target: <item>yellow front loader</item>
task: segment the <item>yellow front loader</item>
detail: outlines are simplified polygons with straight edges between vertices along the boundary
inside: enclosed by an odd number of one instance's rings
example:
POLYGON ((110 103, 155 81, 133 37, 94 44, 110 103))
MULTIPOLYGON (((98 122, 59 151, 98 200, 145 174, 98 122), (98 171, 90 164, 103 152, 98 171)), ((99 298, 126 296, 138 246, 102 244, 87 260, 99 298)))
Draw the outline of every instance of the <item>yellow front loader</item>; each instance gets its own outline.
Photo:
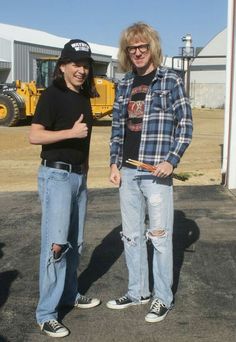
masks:
MULTIPOLYGON (((18 122, 34 115, 36 106, 39 98, 42 92, 50 83, 52 79, 52 75, 56 61, 55 59, 41 59, 37 61, 37 81, 25 82, 18 80, 10 84, 0 84, 0 125, 5 126, 14 126, 18 124, 18 122)), ((116 83, 112 80, 102 77, 95 77, 95 82, 97 90, 100 96, 91 100, 93 114, 94 118, 98 119, 107 115, 111 115, 115 96, 115 91, 116 83)))

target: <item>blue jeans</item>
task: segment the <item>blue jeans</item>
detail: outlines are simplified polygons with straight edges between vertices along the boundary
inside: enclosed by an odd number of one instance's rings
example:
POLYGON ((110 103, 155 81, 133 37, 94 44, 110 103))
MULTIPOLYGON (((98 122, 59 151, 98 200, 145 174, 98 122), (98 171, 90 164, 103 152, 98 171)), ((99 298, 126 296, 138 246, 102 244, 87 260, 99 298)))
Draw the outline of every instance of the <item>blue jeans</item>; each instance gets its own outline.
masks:
POLYGON ((129 168, 121 168, 120 200, 122 223, 122 237, 124 244, 125 257, 129 275, 128 288, 127 296, 134 301, 139 302, 142 297, 146 297, 150 295, 149 286, 147 248, 146 242, 148 238, 152 242, 153 246, 153 274, 154 282, 153 297, 160 300, 169 308, 173 300, 173 295, 171 290, 173 279, 173 250, 172 245, 173 223, 173 190, 171 178, 159 178, 154 176, 147 172, 142 172, 129 168), (149 216, 149 226, 146 232, 145 218, 146 210, 149 216))
POLYGON ((84 228, 87 206, 87 195, 86 176, 82 174, 70 173, 66 171, 47 167, 41 165, 39 169, 38 178, 38 186, 42 209, 41 228, 41 246, 40 263, 39 286, 40 297, 36 312, 37 323, 41 324, 49 320, 58 318, 58 308, 59 304, 64 304, 73 305, 75 301, 80 295, 77 290, 77 269, 82 248, 84 228), (52 251, 52 246, 54 243, 63 246, 62 252, 60 258, 55 258, 52 251))

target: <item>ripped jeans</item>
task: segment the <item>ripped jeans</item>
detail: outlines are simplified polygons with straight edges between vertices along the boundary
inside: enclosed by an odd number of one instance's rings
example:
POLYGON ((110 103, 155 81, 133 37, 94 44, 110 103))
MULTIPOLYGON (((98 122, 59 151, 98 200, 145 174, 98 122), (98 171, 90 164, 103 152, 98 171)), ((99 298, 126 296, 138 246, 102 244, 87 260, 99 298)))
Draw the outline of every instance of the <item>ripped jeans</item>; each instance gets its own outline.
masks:
POLYGON ((170 177, 165 179, 156 177, 147 172, 138 171, 134 169, 123 167, 121 171, 120 202, 122 221, 122 238, 124 245, 125 257, 129 275, 127 296, 134 301, 138 302, 142 297, 146 297, 150 295, 149 286, 149 281, 147 249, 147 238, 153 243, 153 276, 154 280, 153 297, 160 300, 169 308, 173 300, 172 288, 173 276, 173 251, 172 244, 173 222, 173 193, 172 180, 170 177), (149 226, 146 232, 145 217, 147 210, 149 217, 149 226))
POLYGON ((66 171, 47 167, 41 165, 39 169, 38 178, 38 184, 42 210, 41 227, 41 246, 40 263, 39 286, 40 297, 36 311, 36 318, 38 323, 41 324, 49 320, 58 318, 58 304, 73 305, 75 301, 80 295, 77 289, 77 269, 82 248, 84 227, 87 205, 87 195, 86 176, 82 174, 70 173, 66 171), (59 256, 55 257, 52 250, 52 244, 57 244, 63 247, 59 256))

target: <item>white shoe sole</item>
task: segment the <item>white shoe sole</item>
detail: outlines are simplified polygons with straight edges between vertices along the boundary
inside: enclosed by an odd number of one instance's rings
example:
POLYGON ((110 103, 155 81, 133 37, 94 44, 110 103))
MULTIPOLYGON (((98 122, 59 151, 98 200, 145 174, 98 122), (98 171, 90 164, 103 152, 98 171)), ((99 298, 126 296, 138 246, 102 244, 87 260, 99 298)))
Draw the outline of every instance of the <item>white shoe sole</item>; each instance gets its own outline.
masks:
POLYGON ((83 309, 92 308, 97 306, 102 302, 98 299, 93 299, 91 303, 85 304, 76 304, 73 306, 79 308, 83 309))
POLYGON ((150 298, 142 300, 141 299, 141 304, 147 304, 150 300, 150 298))
POLYGON ((57 338, 61 338, 69 335, 69 331, 61 333, 54 333, 48 332, 44 330, 42 330, 45 334, 51 337, 57 338))
POLYGON ((106 306, 110 309, 113 309, 118 310, 127 308, 131 306, 146 304, 148 303, 150 299, 144 299, 146 300, 142 300, 139 302, 133 302, 128 304, 118 305, 117 305, 114 300, 114 303, 113 301, 111 302, 107 302, 106 306))
POLYGON ((163 316, 159 317, 154 315, 155 314, 150 314, 150 317, 148 313, 145 317, 145 321, 151 323, 160 322, 164 320, 168 313, 168 310, 163 316))
POLYGON ((66 329, 62 332, 59 332, 55 333, 44 330, 43 330, 42 326, 44 325, 39 324, 41 331, 45 334, 51 337, 57 338, 61 338, 69 335, 69 333, 70 333, 68 329, 64 328, 66 329))

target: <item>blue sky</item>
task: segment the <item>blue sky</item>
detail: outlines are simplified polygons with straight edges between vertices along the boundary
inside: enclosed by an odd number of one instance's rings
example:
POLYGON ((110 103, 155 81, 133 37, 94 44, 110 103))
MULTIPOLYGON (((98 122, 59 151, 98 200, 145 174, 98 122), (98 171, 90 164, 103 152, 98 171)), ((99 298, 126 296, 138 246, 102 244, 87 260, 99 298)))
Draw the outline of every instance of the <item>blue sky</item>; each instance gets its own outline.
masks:
POLYGON ((227 0, 116 0, 42 0, 38 1, 32 0, 10 0, 6 1, 0 0, 0 22, 45 31, 49 33, 68 38, 80 38, 93 43, 108 45, 118 47, 119 38, 122 30, 131 24, 137 21, 143 21, 153 26, 160 33, 164 55, 172 56, 178 54, 179 50, 178 48, 184 45, 181 39, 186 33, 192 34, 193 47, 205 46, 210 40, 227 26, 227 0))

